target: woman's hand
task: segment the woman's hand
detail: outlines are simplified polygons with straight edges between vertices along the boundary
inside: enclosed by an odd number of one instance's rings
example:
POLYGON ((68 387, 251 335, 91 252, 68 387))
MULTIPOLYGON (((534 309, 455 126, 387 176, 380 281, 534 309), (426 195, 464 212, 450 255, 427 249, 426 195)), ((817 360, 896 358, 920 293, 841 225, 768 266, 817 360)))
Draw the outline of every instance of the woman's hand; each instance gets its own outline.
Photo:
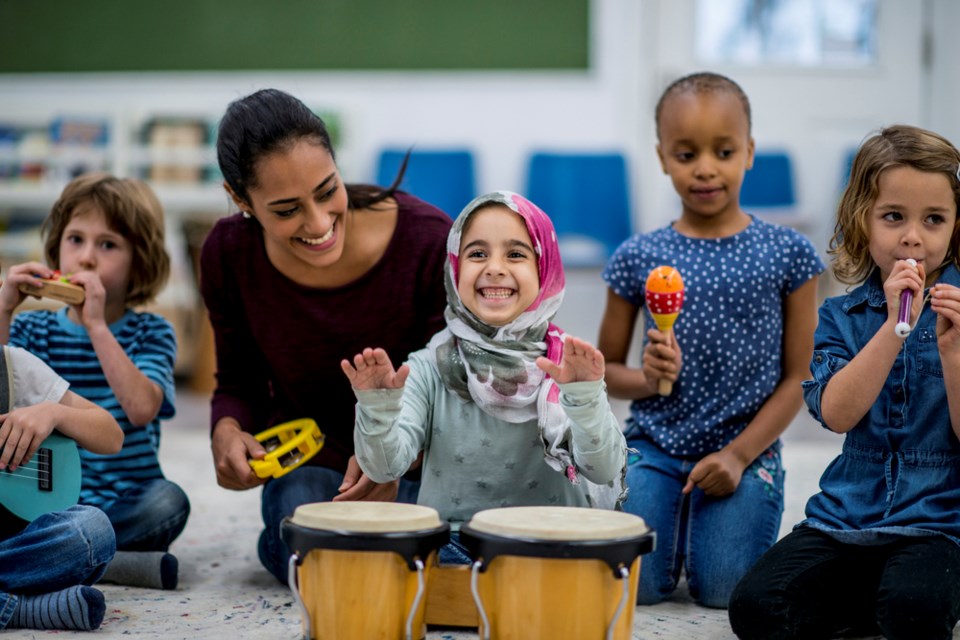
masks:
POLYGON ((267 479, 258 477, 253 471, 249 463, 249 459, 263 459, 267 452, 253 435, 243 431, 233 419, 219 421, 214 429, 211 445, 218 484, 225 488, 233 490, 245 490, 264 484, 267 479))
POLYGON ((682 367, 682 354, 675 335, 672 331, 666 333, 652 327, 647 332, 648 340, 644 348, 642 360, 644 374, 648 381, 652 381, 655 385, 659 379, 665 379, 675 383, 678 378, 682 367))
POLYGON ((384 483, 376 483, 363 473, 354 455, 349 458, 343 482, 339 488, 340 494, 332 499, 334 501, 395 501, 398 494, 400 480, 384 483))
POLYGON ((388 355, 384 349, 380 348, 373 349, 367 348, 354 357, 352 366, 349 360, 341 360, 341 367, 355 390, 390 389, 402 388, 410 371, 409 366, 405 364, 395 371, 388 355))
POLYGON ((536 365, 560 384, 571 382, 600 380, 604 377, 605 363, 603 354, 591 344, 581 339, 571 336, 566 336, 563 346, 561 361, 559 365, 544 357, 537 357, 536 365))

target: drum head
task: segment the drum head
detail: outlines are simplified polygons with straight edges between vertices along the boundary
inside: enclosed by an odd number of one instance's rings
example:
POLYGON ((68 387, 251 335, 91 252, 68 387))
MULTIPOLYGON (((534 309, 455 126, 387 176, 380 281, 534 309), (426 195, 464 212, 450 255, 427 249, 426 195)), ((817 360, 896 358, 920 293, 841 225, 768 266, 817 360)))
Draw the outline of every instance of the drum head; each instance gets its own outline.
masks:
POLYGON ((511 507, 485 510, 476 513, 468 523, 472 530, 492 535, 549 541, 593 541, 632 538, 646 534, 650 531, 641 517, 623 512, 577 507, 560 507, 535 506, 531 507, 511 507))
POLYGON ((430 507, 402 503, 365 501, 363 502, 328 502, 304 504, 297 507, 291 519, 293 524, 310 529, 363 533, 387 533, 420 531, 439 528, 441 524, 438 512, 430 507))

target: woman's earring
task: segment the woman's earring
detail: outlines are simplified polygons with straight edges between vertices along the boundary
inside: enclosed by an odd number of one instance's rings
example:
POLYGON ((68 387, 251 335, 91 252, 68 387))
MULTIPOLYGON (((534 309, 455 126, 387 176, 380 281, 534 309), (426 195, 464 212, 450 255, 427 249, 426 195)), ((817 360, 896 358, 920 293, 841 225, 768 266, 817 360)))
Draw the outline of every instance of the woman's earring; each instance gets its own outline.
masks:
POLYGON ((252 214, 250 212, 246 211, 241 211, 241 213, 244 218, 248 219, 252 218, 252 214))

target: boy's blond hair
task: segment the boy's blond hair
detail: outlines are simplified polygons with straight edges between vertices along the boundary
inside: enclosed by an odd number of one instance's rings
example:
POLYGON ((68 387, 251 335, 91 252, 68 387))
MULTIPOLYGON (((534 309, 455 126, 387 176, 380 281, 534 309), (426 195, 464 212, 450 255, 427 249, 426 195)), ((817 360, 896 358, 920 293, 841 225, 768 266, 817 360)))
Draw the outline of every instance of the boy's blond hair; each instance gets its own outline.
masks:
POLYGON ((49 265, 56 269, 60 268, 60 243, 65 229, 73 217, 82 206, 93 205, 104 214, 107 226, 130 242, 132 250, 130 281, 125 301, 128 306, 137 306, 152 301, 166 283, 170 272, 170 259, 165 246, 164 216, 162 206, 151 188, 141 180, 116 177, 106 173, 89 173, 76 178, 67 185, 42 225, 41 232, 44 238, 44 253, 49 265))
POLYGON ((879 179, 882 172, 892 167, 907 166, 920 171, 942 173, 949 180, 958 214, 943 265, 952 264, 960 266, 960 152, 947 140, 934 132, 908 125, 895 125, 881 129, 862 143, 853 161, 849 181, 838 206, 836 226, 828 250, 833 259, 833 271, 838 280, 846 284, 857 284, 865 280, 876 266, 869 252, 868 215, 879 196, 879 179))

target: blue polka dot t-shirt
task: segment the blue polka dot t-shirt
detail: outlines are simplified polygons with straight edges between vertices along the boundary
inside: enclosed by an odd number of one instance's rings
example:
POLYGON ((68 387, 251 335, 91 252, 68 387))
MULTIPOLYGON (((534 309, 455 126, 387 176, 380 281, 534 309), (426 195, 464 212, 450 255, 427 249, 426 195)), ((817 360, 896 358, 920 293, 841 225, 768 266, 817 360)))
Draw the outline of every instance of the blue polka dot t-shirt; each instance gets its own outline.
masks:
POLYGON ((667 227, 645 234, 636 234, 620 245, 601 275, 612 291, 632 304, 642 307, 647 328, 655 326, 644 302, 645 282, 651 270, 660 265, 674 266, 683 277, 685 296, 681 312, 673 329, 683 353, 683 367, 671 395, 636 400, 631 404, 630 431, 638 431, 666 452, 677 457, 696 459, 718 450, 737 437, 776 388, 781 376, 783 317, 783 302, 787 296, 826 268, 810 241, 799 232, 752 217, 745 230, 730 237, 704 239, 686 237, 667 227))

